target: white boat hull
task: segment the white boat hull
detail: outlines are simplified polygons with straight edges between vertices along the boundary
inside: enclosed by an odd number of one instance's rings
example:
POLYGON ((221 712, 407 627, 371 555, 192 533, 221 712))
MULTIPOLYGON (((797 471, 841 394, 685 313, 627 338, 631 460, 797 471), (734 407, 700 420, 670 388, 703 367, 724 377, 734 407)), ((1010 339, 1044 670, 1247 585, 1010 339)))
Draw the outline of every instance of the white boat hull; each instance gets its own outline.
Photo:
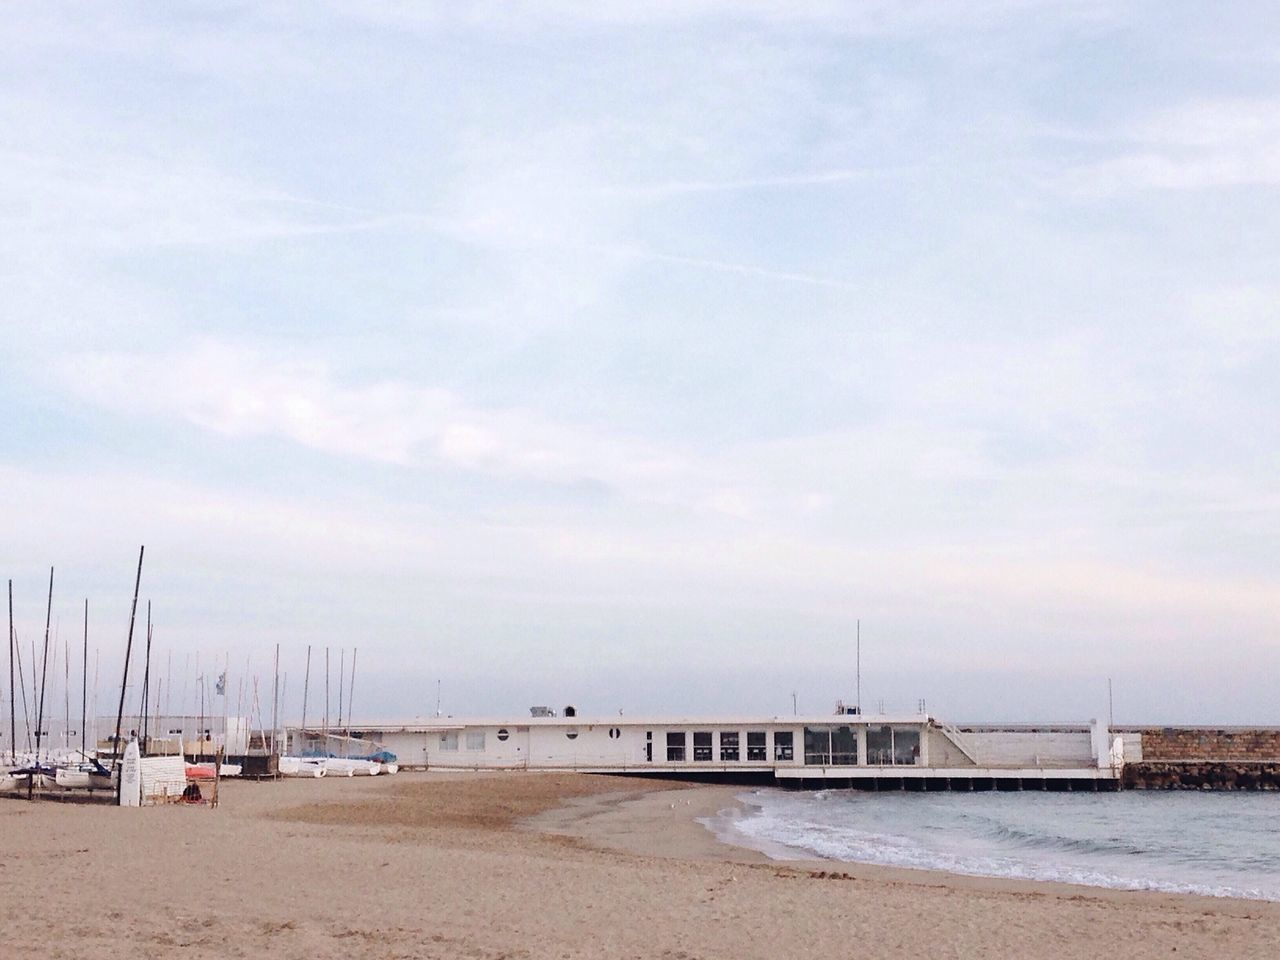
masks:
POLYGON ((278 772, 282 777, 318 778, 328 775, 324 759, 305 758, 284 756, 278 759, 278 772))

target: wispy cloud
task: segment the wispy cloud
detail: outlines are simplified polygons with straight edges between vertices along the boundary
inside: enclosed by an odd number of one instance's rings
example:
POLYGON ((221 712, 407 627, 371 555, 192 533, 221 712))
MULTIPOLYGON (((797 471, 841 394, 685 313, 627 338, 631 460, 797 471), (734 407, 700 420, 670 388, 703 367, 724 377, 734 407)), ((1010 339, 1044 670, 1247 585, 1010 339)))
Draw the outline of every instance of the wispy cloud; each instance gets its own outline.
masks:
POLYGON ((1069 179, 1082 192, 1104 196, 1127 190, 1192 190, 1280 184, 1280 100, 1199 100, 1162 111, 1119 132, 1120 152, 1116 156, 1075 169, 1069 179))

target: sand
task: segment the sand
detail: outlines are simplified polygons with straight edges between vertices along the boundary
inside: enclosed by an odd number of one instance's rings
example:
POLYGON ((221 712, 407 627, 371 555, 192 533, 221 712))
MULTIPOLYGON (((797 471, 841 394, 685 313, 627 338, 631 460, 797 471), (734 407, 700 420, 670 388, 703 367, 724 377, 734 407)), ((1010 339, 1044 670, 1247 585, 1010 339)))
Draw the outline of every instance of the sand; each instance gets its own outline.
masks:
POLYGON ((403 774, 393 777, 224 784, 221 807, 136 809, 0 800, 0 956, 20 956, 23 942, 43 958, 207 957, 356 958, 1019 958, 1272 957, 1280 943, 1280 904, 976 879, 828 863, 778 863, 759 853, 722 844, 695 820, 734 805, 732 787, 679 787, 667 782, 554 774, 403 774))

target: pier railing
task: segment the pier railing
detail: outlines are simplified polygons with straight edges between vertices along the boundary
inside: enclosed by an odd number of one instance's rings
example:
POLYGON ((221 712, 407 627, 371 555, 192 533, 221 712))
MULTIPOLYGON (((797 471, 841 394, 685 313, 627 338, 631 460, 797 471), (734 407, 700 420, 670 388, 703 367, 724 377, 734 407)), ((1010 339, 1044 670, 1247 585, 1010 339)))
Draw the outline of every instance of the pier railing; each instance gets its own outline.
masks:
POLYGON ((977 766, 982 766, 979 761, 977 748, 969 737, 952 724, 946 723, 939 723, 940 729, 965 756, 977 766))

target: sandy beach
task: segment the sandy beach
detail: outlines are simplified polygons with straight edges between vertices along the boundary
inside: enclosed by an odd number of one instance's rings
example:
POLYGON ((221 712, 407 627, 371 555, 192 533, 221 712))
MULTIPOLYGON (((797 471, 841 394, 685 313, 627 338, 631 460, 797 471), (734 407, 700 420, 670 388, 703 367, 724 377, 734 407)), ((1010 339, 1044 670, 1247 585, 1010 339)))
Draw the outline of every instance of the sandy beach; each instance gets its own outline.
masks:
POLYGON ((0 801, 0 943, 32 945, 43 957, 123 957, 442 958, 678 958, 878 957, 984 958, 1270 957, 1280 939, 1280 904, 979 879, 833 863, 782 861, 720 842, 696 820, 733 806, 737 788, 563 774, 404 774, 394 777, 224 784, 220 808, 176 807, 141 810, 9 800, 0 801))

